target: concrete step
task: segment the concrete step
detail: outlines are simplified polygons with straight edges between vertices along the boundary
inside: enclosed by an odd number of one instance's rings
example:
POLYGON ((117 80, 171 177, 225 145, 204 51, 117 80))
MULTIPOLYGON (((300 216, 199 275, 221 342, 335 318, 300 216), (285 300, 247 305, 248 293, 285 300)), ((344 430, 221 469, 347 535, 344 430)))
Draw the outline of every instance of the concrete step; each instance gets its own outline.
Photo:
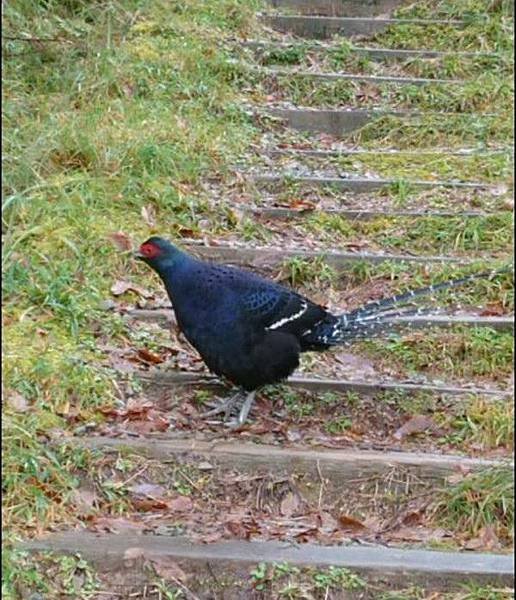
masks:
MULTIPOLYGON (((492 52, 444 51, 425 49, 406 49, 371 47, 353 45, 348 49, 351 55, 355 54, 365 56, 372 60, 381 61, 404 61, 414 59, 441 59, 453 57, 464 59, 494 58, 500 56, 492 52)), ((246 40, 241 42, 241 46, 258 52, 266 50, 283 49, 294 48, 298 47, 310 50, 324 52, 336 48, 335 44, 318 41, 309 42, 265 40, 246 40)))
MULTIPOLYGON (((256 567, 258 563, 285 563, 298 566, 332 566, 352 569, 364 575, 382 577, 390 582, 397 582, 406 585, 407 581, 437 585, 449 592, 449 586, 466 581, 512 585, 514 576, 513 556, 488 554, 399 549, 372 546, 366 547, 355 544, 348 546, 321 546, 309 544, 286 544, 282 542, 269 542, 223 541, 207 544, 195 544, 182 537, 166 535, 140 535, 133 533, 99 534, 78 530, 72 530, 51 535, 45 538, 26 541, 20 547, 27 551, 50 551, 68 554, 80 553, 85 559, 90 560, 104 571, 108 570, 116 573, 125 569, 142 569, 146 559, 159 558, 172 560, 187 573, 201 574, 209 580, 214 567, 220 578, 227 579, 229 574, 235 579, 245 580, 249 575, 249 567, 256 567), (135 560, 134 556, 140 556, 140 560, 135 560)), ((190 591, 187 597, 196 598, 190 591)))
POLYGON ((259 74, 272 77, 285 76, 310 78, 325 81, 358 81, 373 84, 380 84, 391 83, 403 85, 421 86, 422 85, 464 85, 467 81, 458 79, 447 79, 429 78, 407 77, 391 75, 372 75, 336 72, 331 72, 315 70, 312 71, 289 68, 273 67, 275 68, 263 67, 255 67, 254 70, 259 74))
POLYGON ((278 219, 291 220, 303 218, 316 212, 323 212, 324 214, 333 215, 353 220, 362 221, 366 221, 381 218, 472 218, 486 217, 493 214, 497 214, 501 211, 461 211, 423 210, 425 211, 395 209, 391 210, 359 209, 320 209, 316 208, 312 209, 299 209, 283 207, 252 207, 242 209, 245 213, 263 218, 276 220, 278 219))
MULTIPOLYGON (((308 374, 301 376, 293 375, 284 382, 287 386, 314 392, 323 392, 327 391, 340 392, 353 392, 366 396, 370 396, 386 391, 416 394, 424 392, 440 395, 461 396, 480 396, 494 399, 503 398, 510 398, 514 395, 512 390, 440 384, 422 383, 411 383, 399 381, 368 381, 333 379, 312 377, 308 374)), ((172 371, 156 369, 137 373, 137 377, 147 385, 161 387, 192 386, 224 388, 228 387, 215 376, 184 371, 172 371)), ((125 313, 136 319, 150 320, 167 319, 162 315, 154 315, 157 311, 137 309, 132 309, 125 313)))
POLYGON ((272 158, 290 157, 295 158, 304 158, 329 159, 350 156, 374 156, 379 155, 403 157, 409 158, 414 157, 427 156, 432 158, 449 156, 454 157, 482 157, 500 155, 514 155, 514 148, 464 148, 460 149, 448 148, 442 148, 414 150, 354 148, 346 147, 343 146, 337 149, 300 149, 295 147, 289 148, 271 148, 265 150, 266 154, 272 158))
MULTIPOLYGON (((411 329, 415 329, 432 327, 447 328, 456 326, 479 327, 485 327, 496 330, 503 331, 513 331, 514 327, 514 316, 483 316, 471 314, 441 315, 423 315, 408 317, 398 317, 390 319, 387 322, 403 327, 409 325, 411 329)), ((167 309, 161 308, 156 310, 150 309, 135 309, 129 313, 135 317, 147 320, 153 320, 171 322, 175 320, 174 314, 172 309, 167 309)))
POLYGON ((352 17, 346 18, 338 17, 292 15, 277 15, 263 14, 259 16, 263 24, 283 33, 288 33, 302 38, 319 39, 327 39, 336 35, 345 36, 372 36, 392 26, 403 25, 432 26, 439 25, 463 28, 467 22, 459 20, 443 20, 399 19, 352 17))
MULTIPOLYGON (((303 184, 314 188, 330 186, 334 189, 351 191, 358 194, 372 192, 380 189, 392 187, 400 183, 400 179, 349 177, 338 177, 333 175, 325 176, 299 176, 289 172, 281 173, 245 173, 244 176, 250 176, 256 184, 280 184, 287 182, 303 184)), ((451 188, 469 190, 481 190, 496 195, 500 193, 500 186, 479 182, 469 182, 434 180, 419 180, 403 179, 404 183, 410 188, 416 189, 451 188)))
POLYGON ((241 266, 277 268, 283 265, 285 261, 294 257, 302 259, 312 259, 319 258, 323 260, 338 272, 342 272, 357 262, 366 261, 374 264, 388 261, 399 262, 433 263, 470 264, 474 262, 475 258, 425 255, 419 256, 404 254, 385 254, 362 252, 343 252, 331 250, 323 251, 296 249, 285 250, 280 248, 266 247, 231 246, 204 246, 184 242, 183 246, 187 251, 204 259, 241 266))
POLYGON ((265 114, 283 121, 285 125, 298 131, 328 134, 337 137, 342 137, 366 126, 384 117, 392 117, 407 121, 414 118, 437 117, 444 120, 448 118, 470 118, 477 121, 483 119, 497 117, 491 113, 469 114, 438 112, 423 112, 414 110, 402 109, 319 109, 300 107, 256 106, 251 109, 257 114, 265 114))
POLYGON ((460 471, 467 473, 502 467, 512 468, 512 461, 473 458, 457 455, 433 454, 421 452, 380 451, 345 449, 315 449, 299 446, 280 447, 275 445, 261 444, 217 439, 206 441, 163 434, 156 434, 149 437, 138 437, 126 438, 101 436, 70 438, 67 442, 81 448, 99 449, 105 452, 129 449, 134 453, 159 460, 165 460, 174 457, 191 458, 197 461, 212 460, 222 467, 253 474, 260 470, 275 473, 296 473, 329 479, 335 487, 343 486, 358 478, 383 476, 394 468, 399 468, 421 479, 441 479, 460 471))
POLYGON ((274 8, 295 10, 298 14, 307 15, 337 16, 356 17, 370 17, 387 14, 397 7, 403 4, 404 0, 269 0, 269 4, 274 8))

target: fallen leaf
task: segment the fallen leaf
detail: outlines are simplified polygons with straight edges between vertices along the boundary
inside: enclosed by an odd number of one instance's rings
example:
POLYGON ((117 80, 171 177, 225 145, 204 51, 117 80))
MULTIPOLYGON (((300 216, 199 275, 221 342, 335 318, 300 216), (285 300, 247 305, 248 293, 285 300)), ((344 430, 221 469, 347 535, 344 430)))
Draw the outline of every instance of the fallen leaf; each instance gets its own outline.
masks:
POLYGON ((14 391, 7 396, 7 405, 13 410, 17 412, 25 412, 29 410, 29 405, 25 397, 21 393, 14 391))
POLYGON ((480 530, 478 537, 470 540, 463 546, 468 550, 481 550, 479 549, 490 551, 502 548, 501 544, 494 528, 492 525, 488 525, 480 530))
POLYGON ((338 518, 338 522, 341 529, 353 532, 362 531, 366 528, 363 522, 355 518, 345 514, 341 514, 338 518))
POLYGON ((146 557, 145 556, 145 551, 143 548, 137 547, 130 547, 125 550, 123 557, 124 561, 135 560, 146 557))
POLYGON ((121 251, 129 251, 133 249, 133 244, 131 238, 123 232, 119 231, 117 232, 108 234, 108 239, 121 251))
POLYGON ((224 525, 235 538, 244 539, 248 540, 250 537, 250 532, 248 528, 246 528, 242 521, 237 521, 231 520, 224 523, 224 525))
POLYGON ((161 499, 136 497, 131 500, 131 503, 134 509, 140 512, 161 511, 168 508, 168 503, 161 499))
POLYGON ((156 224, 156 211, 154 205, 150 205, 146 206, 143 206, 141 210, 141 215, 143 219, 150 227, 154 227, 156 224))
POLYGON ((79 516, 85 516, 94 512, 95 505, 97 500, 97 496, 94 489, 85 486, 74 489, 72 496, 72 500, 77 510, 79 516))
POLYGON ((162 486, 157 484, 147 483, 143 483, 139 484, 135 484, 129 487, 128 489, 131 494, 153 498, 161 498, 166 493, 166 489, 162 486))
POLYGON ((202 461, 197 465, 197 469, 202 470, 211 470, 215 467, 212 464, 206 461, 202 461))
POLYGON ((312 211, 316 209, 316 204, 312 202, 306 200, 300 199, 295 199, 288 203, 288 207, 294 210, 303 211, 312 211))
POLYGON ((145 527, 144 523, 132 520, 122 517, 92 517, 86 519, 89 523, 89 528, 95 531, 106 531, 112 533, 131 530, 141 530, 145 527))
POLYGON ((424 432, 428 430, 432 431, 434 433, 440 433, 440 430, 430 417, 423 415, 416 415, 410 419, 393 434, 393 437, 398 440, 401 440, 406 437, 415 434, 424 432))
POLYGON ((443 529, 439 528, 434 529, 426 527, 402 527, 394 531, 389 533, 388 537, 393 540, 419 542, 437 541, 449 536, 449 532, 443 529))
POLYGON ((111 287, 110 292, 115 296, 119 296, 129 291, 131 291, 145 298, 153 298, 153 293, 148 290, 128 281, 121 280, 117 280, 111 287))
POLYGON ((170 510, 176 512, 183 512, 190 511, 193 506, 193 502, 189 497, 185 496, 178 496, 178 497, 170 501, 168 504, 170 510))
POLYGON ((145 362, 153 364, 160 364, 164 362, 164 359, 157 355, 144 348, 137 349, 137 356, 145 362))
POLYGON ((179 582, 183 582, 187 580, 187 575, 172 558, 164 556, 149 556, 149 561, 152 565, 157 575, 167 581, 179 582))
POLYGON ((338 529, 339 525, 338 521, 329 512, 325 511, 321 511, 318 515, 319 520, 321 528, 328 531, 334 531, 338 529))
POLYGON ((298 496, 292 493, 293 492, 288 492, 282 500, 280 504, 280 513, 285 516, 289 517, 293 515, 299 508, 300 503, 298 496))

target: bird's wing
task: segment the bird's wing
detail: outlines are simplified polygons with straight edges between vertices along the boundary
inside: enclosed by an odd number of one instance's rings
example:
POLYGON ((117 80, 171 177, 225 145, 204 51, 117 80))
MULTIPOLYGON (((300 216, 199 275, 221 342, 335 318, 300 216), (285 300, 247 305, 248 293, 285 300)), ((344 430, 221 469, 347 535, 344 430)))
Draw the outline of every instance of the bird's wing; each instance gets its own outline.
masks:
POLYGON ((301 335, 308 329, 325 317, 327 313, 323 307, 317 305, 293 291, 276 285, 257 286, 241 296, 242 306, 247 317, 266 329, 289 332, 301 335))

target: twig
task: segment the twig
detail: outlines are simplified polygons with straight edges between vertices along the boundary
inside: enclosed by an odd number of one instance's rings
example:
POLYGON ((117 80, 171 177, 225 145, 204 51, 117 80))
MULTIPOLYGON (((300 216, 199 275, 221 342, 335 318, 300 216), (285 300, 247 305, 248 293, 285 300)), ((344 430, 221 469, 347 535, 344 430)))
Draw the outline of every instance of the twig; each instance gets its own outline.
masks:
POLYGON ((324 478, 323 478, 320 466, 320 460, 318 459, 316 463, 317 470, 321 485, 320 487, 318 503, 318 510, 320 510, 322 502, 322 498, 324 489, 324 478))
POLYGON ((199 600, 201 599, 197 596, 187 587, 176 578, 168 573, 167 578, 169 578, 184 591, 188 598, 189 595, 193 600, 199 600))
POLYGON ((69 43, 74 43, 70 40, 59 38, 48 38, 28 37, 24 37, 10 36, 2 35, 3 39, 12 41, 35 42, 46 42, 69 43))

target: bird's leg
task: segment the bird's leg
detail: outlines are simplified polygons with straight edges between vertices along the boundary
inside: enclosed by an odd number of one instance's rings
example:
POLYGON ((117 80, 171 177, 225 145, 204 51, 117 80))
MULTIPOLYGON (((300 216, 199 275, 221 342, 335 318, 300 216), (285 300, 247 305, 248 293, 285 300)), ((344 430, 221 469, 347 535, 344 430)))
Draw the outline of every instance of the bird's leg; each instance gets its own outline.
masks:
POLYGON ((239 426, 243 425, 245 422, 249 413, 255 398, 256 391, 252 391, 247 393, 246 398, 242 406, 238 417, 237 424, 239 426))
POLYGON ((243 389, 239 389, 236 393, 224 400, 217 406, 211 410, 201 414, 202 417, 206 417, 213 416, 219 414, 224 413, 226 421, 228 419, 234 407, 239 404, 244 394, 245 393, 243 389))

